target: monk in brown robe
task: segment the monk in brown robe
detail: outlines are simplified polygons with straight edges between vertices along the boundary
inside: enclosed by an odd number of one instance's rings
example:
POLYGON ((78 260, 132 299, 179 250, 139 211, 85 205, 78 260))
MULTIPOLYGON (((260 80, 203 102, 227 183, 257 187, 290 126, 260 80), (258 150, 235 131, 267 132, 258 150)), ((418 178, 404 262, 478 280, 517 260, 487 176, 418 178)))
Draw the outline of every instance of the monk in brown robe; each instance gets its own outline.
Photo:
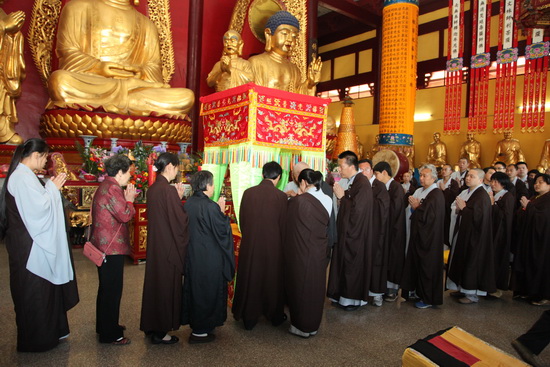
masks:
POLYGON ((329 261, 326 256, 328 244, 327 229, 332 209, 332 199, 323 193, 321 186, 324 178, 320 172, 309 169, 303 169, 298 178, 300 194, 289 201, 286 236, 284 243, 284 250, 285 288, 291 321, 290 333, 305 338, 316 335, 322 319, 326 286, 326 269, 329 261))
POLYGON ((282 173, 282 167, 277 162, 270 162, 263 165, 262 174, 264 179, 259 185, 247 189, 243 195, 239 218, 239 222, 242 234, 235 292, 232 310, 235 320, 243 319, 244 325, 247 330, 251 330, 255 325, 262 314, 276 326, 280 325, 286 318, 284 311, 283 269, 282 246, 287 207, 287 195, 276 187, 282 173))
POLYGON ((455 290, 451 295, 457 297, 461 297, 458 301, 462 304, 470 304, 478 302, 479 296, 484 296, 488 293, 496 292, 494 264, 494 255, 492 229, 491 202, 490 198, 482 184, 485 173, 480 169, 470 169, 464 182, 468 189, 465 197, 459 195, 456 200, 456 205, 459 212, 457 222, 458 230, 451 254, 447 279, 447 288, 455 290))
POLYGON ((177 156, 171 153, 162 153, 155 163, 158 173, 156 181, 147 191, 147 212, 148 216, 147 235, 147 260, 145 272, 140 330, 151 335, 153 344, 172 344, 178 341, 178 337, 167 335, 168 331, 179 329, 182 303, 182 283, 184 271, 184 264, 188 242, 188 218, 181 201, 184 191, 183 184, 177 184, 175 188, 170 185, 170 181, 174 180, 178 172, 179 161, 177 156))
POLYGON ((359 167, 362 171, 362 174, 369 179, 372 187, 373 197, 373 220, 372 249, 372 266, 371 283, 368 290, 369 296, 373 296, 373 305, 378 307, 382 306, 383 300, 382 295, 386 292, 387 280, 388 242, 387 242, 390 199, 388 191, 384 184, 375 178, 372 166, 372 161, 369 159, 359 160, 359 167))
POLYGON ((356 310, 367 303, 372 266, 371 260, 373 195, 370 183, 366 177, 358 172, 358 162, 356 154, 350 151, 345 151, 339 155, 338 163, 341 176, 349 180, 349 188, 345 191, 338 183, 334 183, 334 192, 339 202, 339 209, 337 217, 337 224, 338 242, 333 251, 329 277, 327 295, 336 304, 348 311, 356 310))
POLYGON ((421 186, 409 200, 410 206, 406 210, 412 210, 410 236, 401 287, 405 290, 415 290, 420 299, 414 306, 420 309, 430 308, 443 303, 443 248, 444 198, 441 190, 436 187, 437 173, 435 166, 429 164, 420 168, 420 180, 421 186))
POLYGON ((374 172, 378 180, 384 184, 387 188, 390 201, 388 211, 388 223, 387 240, 388 244, 387 271, 387 287, 385 301, 392 302, 397 299, 397 293, 401 280, 405 260, 406 240, 405 210, 404 201, 405 194, 401 185, 392 178, 392 170, 390 166, 387 162, 378 162, 374 168, 374 172))

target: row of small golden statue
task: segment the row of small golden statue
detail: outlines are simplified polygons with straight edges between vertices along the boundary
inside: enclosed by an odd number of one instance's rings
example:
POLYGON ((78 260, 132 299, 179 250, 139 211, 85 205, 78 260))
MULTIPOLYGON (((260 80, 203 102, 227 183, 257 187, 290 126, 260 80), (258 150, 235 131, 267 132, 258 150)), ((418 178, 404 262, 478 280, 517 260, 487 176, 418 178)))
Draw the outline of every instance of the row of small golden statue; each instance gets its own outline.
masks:
MULTIPOLYGON (((518 139, 513 138, 511 132, 504 132, 504 139, 497 142, 493 164, 498 161, 503 161, 506 165, 526 160, 518 139)), ((468 159, 472 168, 481 168, 480 160, 481 152, 481 143, 476 140, 472 132, 468 132, 466 141, 461 144, 459 157, 468 159)), ((437 132, 433 134, 434 141, 429 145, 426 159, 428 163, 434 164, 437 167, 441 167, 447 163, 447 151, 446 144, 441 139, 441 134, 437 132)), ((544 144, 539 164, 536 168, 542 171, 546 170, 550 165, 550 138, 544 144)))
MULTIPOLYGON (((493 164, 499 160, 507 164, 525 161, 525 157, 521 148, 519 140, 512 137, 512 132, 504 132, 504 138, 497 143, 493 164)), ((467 132, 467 140, 462 143, 460 148, 459 157, 468 159, 472 168, 481 168, 480 160, 481 152, 481 143, 475 139, 475 133, 467 132)), ((426 159, 426 163, 430 163, 439 168, 447 163, 447 149, 446 145, 441 139, 441 134, 437 132, 433 135, 434 141, 429 145, 426 159)), ((545 141, 542 149, 540 161, 536 169, 543 172, 550 167, 550 139, 545 141)), ((379 139, 379 135, 375 135, 375 141, 370 150, 363 155, 363 147, 361 144, 359 148, 358 156, 372 159, 376 153, 380 152, 379 139)), ((406 156, 409 162, 409 167, 414 167, 414 146, 404 148, 402 153, 406 156)), ((331 131, 329 126, 329 132, 331 131)))

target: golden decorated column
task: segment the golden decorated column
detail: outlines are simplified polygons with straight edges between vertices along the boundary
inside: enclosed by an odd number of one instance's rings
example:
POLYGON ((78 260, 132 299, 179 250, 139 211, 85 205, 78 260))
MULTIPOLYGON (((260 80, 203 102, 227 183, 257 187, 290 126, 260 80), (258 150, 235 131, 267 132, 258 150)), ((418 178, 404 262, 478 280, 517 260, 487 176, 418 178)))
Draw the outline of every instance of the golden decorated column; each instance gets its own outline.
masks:
POLYGON ((337 159, 339 154, 347 150, 352 151, 359 156, 357 137, 355 127, 355 123, 353 111, 353 103, 350 97, 346 97, 343 102, 344 106, 342 112, 335 145, 333 150, 332 159, 337 159))
POLYGON ((393 150, 402 151, 404 147, 413 145, 414 114, 416 90, 417 47, 418 33, 418 15, 419 11, 418 0, 385 0, 383 10, 381 66, 380 107, 379 121, 380 145, 385 145, 393 150))

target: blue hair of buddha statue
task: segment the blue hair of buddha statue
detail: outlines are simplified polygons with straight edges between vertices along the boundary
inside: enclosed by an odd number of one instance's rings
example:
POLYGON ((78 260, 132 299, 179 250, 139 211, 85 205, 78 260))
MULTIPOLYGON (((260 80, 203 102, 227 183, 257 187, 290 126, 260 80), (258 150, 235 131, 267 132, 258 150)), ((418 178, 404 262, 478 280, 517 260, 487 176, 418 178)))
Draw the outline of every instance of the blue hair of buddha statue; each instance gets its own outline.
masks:
POLYGON ((297 18, 288 11, 278 11, 269 18, 264 28, 269 28, 272 34, 274 34, 276 29, 281 25, 290 25, 296 27, 299 31, 300 27, 299 22, 297 18))

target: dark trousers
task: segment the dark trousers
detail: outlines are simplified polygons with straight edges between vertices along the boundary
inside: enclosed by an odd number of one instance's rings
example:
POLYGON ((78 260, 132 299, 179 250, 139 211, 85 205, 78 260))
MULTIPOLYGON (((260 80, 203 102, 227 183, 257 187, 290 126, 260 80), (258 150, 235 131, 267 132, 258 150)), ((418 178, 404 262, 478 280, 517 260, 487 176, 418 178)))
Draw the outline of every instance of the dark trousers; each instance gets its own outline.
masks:
POLYGON ((544 349, 550 342, 550 310, 546 310, 532 327, 524 334, 517 338, 521 343, 536 355, 540 354, 544 349))
POLYGON ((108 255, 104 264, 98 268, 99 282, 98 294, 96 304, 96 331, 99 335, 99 341, 103 343, 110 343, 115 341, 123 336, 123 331, 119 323, 119 317, 120 305, 123 287, 123 276, 125 255, 108 255))

